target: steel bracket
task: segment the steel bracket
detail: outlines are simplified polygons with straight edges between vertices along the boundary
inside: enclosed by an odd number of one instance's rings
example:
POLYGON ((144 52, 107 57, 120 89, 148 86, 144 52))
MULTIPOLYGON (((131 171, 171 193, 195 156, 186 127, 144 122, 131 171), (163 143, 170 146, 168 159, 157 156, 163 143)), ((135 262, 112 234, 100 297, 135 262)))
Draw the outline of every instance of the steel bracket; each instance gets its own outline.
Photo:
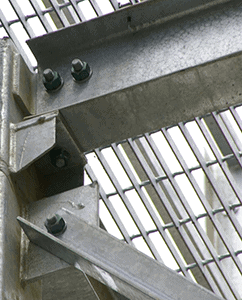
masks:
POLYGON ((173 300, 178 299, 182 300, 191 299, 204 299, 208 300, 223 299, 204 288, 190 281, 158 262, 141 253, 131 246, 113 237, 103 230, 86 222, 78 217, 72 212, 66 209, 62 209, 62 216, 68 224, 67 230, 60 236, 56 237, 46 232, 46 231, 21 217, 18 217, 18 221, 31 242, 60 258, 80 271, 92 277, 113 290, 129 299, 150 300, 173 300))
MULTIPOLYGON (((54 255, 35 245, 23 239, 23 270, 21 276, 23 281, 29 283, 35 281, 42 280, 42 287, 43 299, 48 300, 63 299, 67 300, 72 299, 83 299, 82 297, 89 300, 99 299, 85 274, 79 272, 68 263, 54 255), (73 294, 75 289, 75 298, 73 294)), ((99 197, 98 184, 95 182, 90 185, 76 188, 69 191, 39 200, 28 205, 26 213, 26 218, 42 229, 46 230, 44 223, 47 218, 57 213, 61 215, 65 210, 74 215, 74 218, 80 218, 86 221, 88 224, 99 225, 98 203, 99 197)), ((68 220, 67 227, 70 227, 70 220, 68 220)))
POLYGON ((42 181, 36 179, 36 183, 41 182, 41 186, 39 186, 39 194, 36 199, 49 196, 83 185, 83 170, 86 160, 81 150, 80 146, 73 137, 71 132, 64 122, 58 111, 53 112, 34 117, 28 118, 23 121, 16 124, 10 123, 10 170, 16 181, 22 180, 20 175, 25 171, 34 170, 38 178, 42 178, 42 181), (68 157, 64 157, 63 161, 63 165, 54 164, 52 159, 58 159, 52 156, 57 155, 54 151, 60 151, 68 152, 68 157))

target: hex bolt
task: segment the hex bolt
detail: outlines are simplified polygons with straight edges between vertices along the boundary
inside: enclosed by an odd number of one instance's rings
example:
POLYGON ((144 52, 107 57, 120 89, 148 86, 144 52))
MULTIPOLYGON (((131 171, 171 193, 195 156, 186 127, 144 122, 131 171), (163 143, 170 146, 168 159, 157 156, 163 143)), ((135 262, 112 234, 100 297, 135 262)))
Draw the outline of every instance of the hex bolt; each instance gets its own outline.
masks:
POLYGON ((65 231, 67 227, 66 223, 62 217, 60 215, 56 214, 50 218, 47 218, 44 224, 47 229, 48 232, 56 236, 60 235, 61 234, 65 231))
POLYGON ((54 72, 50 69, 45 69, 43 73, 43 75, 45 79, 47 82, 51 82, 54 78, 54 72))
POLYGON ((78 82, 83 82, 87 80, 91 77, 92 73, 92 71, 88 63, 80 60, 80 59, 77 58, 72 61, 71 73, 73 77, 74 80, 78 82))
POLYGON ((50 151, 50 157, 52 165, 56 167, 57 168, 62 168, 67 167, 68 163, 70 159, 70 154, 65 150, 61 148, 55 148, 50 151))
POLYGON ((84 65, 82 61, 79 59, 74 59, 72 62, 72 66, 75 72, 77 72, 81 71, 84 65))
POLYGON ((54 71, 49 68, 43 71, 43 83, 45 87, 48 92, 52 92, 57 90, 61 88, 63 84, 63 81, 61 77, 58 72, 54 71))
POLYGON ((47 217, 47 223, 50 225, 52 225, 56 223, 57 222, 57 218, 55 214, 54 216, 48 219, 47 217))

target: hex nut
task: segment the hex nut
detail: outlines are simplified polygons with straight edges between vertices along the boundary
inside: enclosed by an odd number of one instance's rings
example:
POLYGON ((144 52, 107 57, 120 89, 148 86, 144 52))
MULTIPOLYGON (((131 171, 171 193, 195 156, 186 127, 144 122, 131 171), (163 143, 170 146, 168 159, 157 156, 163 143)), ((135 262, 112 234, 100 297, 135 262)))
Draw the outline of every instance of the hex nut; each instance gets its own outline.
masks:
POLYGON ((46 90, 50 92, 55 91, 61 88, 63 84, 63 81, 61 77, 58 72, 54 71, 53 71, 50 69, 45 69, 43 73, 43 83, 46 89, 46 90))
POLYGON ((61 234, 65 231, 67 227, 66 223, 62 217, 60 215, 56 214, 50 218, 47 218, 44 224, 48 232, 56 236, 61 234))
POLYGON ((72 64, 71 73, 75 81, 80 82, 86 81, 87 80, 91 77, 92 73, 92 71, 88 63, 80 60, 81 59, 74 59, 72 62, 72 64))
POLYGON ((55 148, 50 151, 50 157, 52 165, 57 168, 63 168, 68 166, 68 163, 70 159, 70 154, 65 150, 61 148, 55 148))

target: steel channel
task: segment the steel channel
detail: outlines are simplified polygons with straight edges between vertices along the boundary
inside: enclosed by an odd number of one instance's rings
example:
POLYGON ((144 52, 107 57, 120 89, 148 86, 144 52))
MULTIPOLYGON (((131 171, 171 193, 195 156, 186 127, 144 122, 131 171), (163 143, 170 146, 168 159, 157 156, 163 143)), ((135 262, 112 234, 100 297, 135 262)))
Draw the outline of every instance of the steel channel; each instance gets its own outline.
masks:
POLYGON ((236 182, 234 178, 226 164, 223 161, 222 157, 221 157, 217 148, 208 131, 201 120, 199 119, 201 118, 195 118, 195 120, 203 135, 212 151, 226 178, 234 192, 240 203, 242 203, 242 194, 238 187, 236 182))
POLYGON ((211 113, 218 126, 222 132, 227 142, 240 166, 242 169, 242 163, 241 158, 239 154, 238 150, 230 134, 223 121, 221 117, 218 113, 214 112, 211 113))
POLYGON ((29 1, 31 4, 38 17, 44 28, 48 33, 53 31, 47 19, 36 0, 29 0, 29 1))
MULTIPOLYGON (((197 220, 190 206, 182 192, 178 184, 175 180, 170 171, 168 166, 163 158, 154 142, 148 134, 144 134, 145 138, 153 151, 156 157, 161 165, 177 195, 186 211, 193 223, 197 231, 191 229, 187 227, 191 232, 191 234, 199 247, 199 240, 196 239, 196 235, 198 232, 200 236, 207 248, 217 266, 224 278, 234 296, 238 299, 239 295, 236 290, 229 278, 227 273, 223 268, 218 259, 217 254, 212 244, 207 235, 202 228, 200 224, 197 220)), ((240 272, 242 269, 242 265, 238 262, 240 272)), ((216 274, 215 277, 216 279, 216 274)))
MULTIPOLYGON (((206 216, 210 216, 209 217, 218 233, 225 246, 229 252, 233 260, 240 272, 242 272, 242 268, 241 263, 237 256, 236 257, 235 252, 228 239, 220 223, 217 219, 214 218, 215 210, 212 210, 206 198, 200 188, 191 172, 190 172, 188 167, 185 161, 179 151, 177 147, 171 137, 169 133, 166 129, 162 129, 162 132, 168 143, 171 147, 174 154, 178 160, 182 167, 185 172, 185 173, 193 188, 200 200, 203 206, 206 211, 206 216)), ((194 218, 198 219, 198 216, 194 218)), ((222 208, 224 212, 224 210, 226 209, 222 208)))
MULTIPOLYGON (((114 220, 114 221, 119 229, 125 240, 128 244, 133 244, 131 239, 128 233, 119 216, 113 206, 111 202, 106 195, 106 194, 100 184, 99 187, 99 193, 107 208, 111 215, 114 220)), ((93 181, 97 181, 97 179, 94 173, 89 165, 87 164, 85 167, 87 173, 91 179, 93 181)))
POLYGON ((19 5, 16 0, 9 0, 10 3, 18 17, 20 22, 30 38, 32 38, 36 36, 32 28, 28 22, 27 21, 24 14, 23 13, 19 5))
POLYGON ((218 198, 225 209, 225 210, 235 229, 240 237, 241 239, 242 237, 242 229, 240 224, 234 215, 232 215, 231 211, 228 204, 224 198, 223 200, 223 195, 221 194, 217 185, 217 183, 212 173, 206 166, 206 164, 199 150, 193 140, 189 132, 183 123, 179 123, 178 125, 196 157, 208 179, 214 190, 218 198))
MULTIPOLYGON (((176 249, 172 243, 165 230, 164 230, 162 225, 149 202, 146 198, 145 194, 138 183, 130 168, 116 144, 112 144, 111 146, 114 152, 119 160, 135 189, 149 214, 157 228, 154 232, 159 232, 166 244, 169 250, 171 251, 172 255, 179 266, 184 275, 185 276, 191 278, 191 276, 186 268, 186 267, 179 254, 178 254, 176 249)), ((147 231, 147 235, 149 235, 150 231, 147 231)))
POLYGON ((190 239, 187 233, 183 227, 179 225, 179 220, 171 205, 166 197, 166 196, 160 186, 156 181, 154 177, 153 173, 144 158, 141 152, 136 144, 132 139, 128 139, 128 142, 130 146, 134 152, 136 156, 144 170, 151 182, 157 194, 160 198, 164 205, 174 224, 187 246, 201 271, 204 275, 212 289, 212 290, 216 291, 218 290, 217 286, 208 269, 204 268, 203 264, 202 264, 200 255, 198 254, 196 249, 190 239))
POLYGON ((66 27, 70 26, 70 24, 64 13, 60 8, 56 1, 57 0, 49 0, 55 12, 63 26, 66 27))
POLYGON ((130 215, 136 225, 142 234, 143 237, 147 245, 151 252, 158 261, 163 262, 163 261, 160 255, 152 241, 148 235, 145 229, 136 212, 132 206, 128 198, 123 191, 119 183, 104 157, 104 156, 99 149, 95 149, 95 153, 106 171, 106 172, 114 186, 118 192, 118 194, 122 200, 130 215))

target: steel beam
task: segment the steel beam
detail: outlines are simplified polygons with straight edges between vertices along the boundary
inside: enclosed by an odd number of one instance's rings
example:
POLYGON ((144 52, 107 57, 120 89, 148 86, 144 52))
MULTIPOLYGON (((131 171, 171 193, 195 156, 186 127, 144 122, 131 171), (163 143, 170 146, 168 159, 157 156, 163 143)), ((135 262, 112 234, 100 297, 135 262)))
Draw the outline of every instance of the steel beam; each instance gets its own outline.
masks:
POLYGON ((242 6, 239 1, 208 1, 203 5, 204 1, 166 1, 154 0, 135 5, 110 14, 27 41, 39 62, 38 88, 35 106, 38 114, 59 108, 64 118, 85 151, 162 127, 172 125, 212 111, 223 109, 242 102, 241 80, 242 38, 241 28, 242 6), (57 93, 47 93, 42 84, 42 71, 48 67, 58 71, 64 79, 64 86, 57 93), (93 71, 92 77, 84 83, 76 83, 71 76, 71 62, 76 56, 89 63, 93 71))
POLYGON ((18 221, 31 242, 37 245, 60 258, 82 272, 96 279, 129 299, 138 300, 149 300, 154 299, 158 300, 193 299, 204 299, 208 300, 223 299, 218 296, 171 270, 162 264, 152 259, 138 251, 133 247, 113 237, 109 234, 95 226, 90 225, 76 216, 64 208, 61 215, 68 224, 67 230, 58 238, 48 233, 44 230, 28 221, 18 216, 18 221))

